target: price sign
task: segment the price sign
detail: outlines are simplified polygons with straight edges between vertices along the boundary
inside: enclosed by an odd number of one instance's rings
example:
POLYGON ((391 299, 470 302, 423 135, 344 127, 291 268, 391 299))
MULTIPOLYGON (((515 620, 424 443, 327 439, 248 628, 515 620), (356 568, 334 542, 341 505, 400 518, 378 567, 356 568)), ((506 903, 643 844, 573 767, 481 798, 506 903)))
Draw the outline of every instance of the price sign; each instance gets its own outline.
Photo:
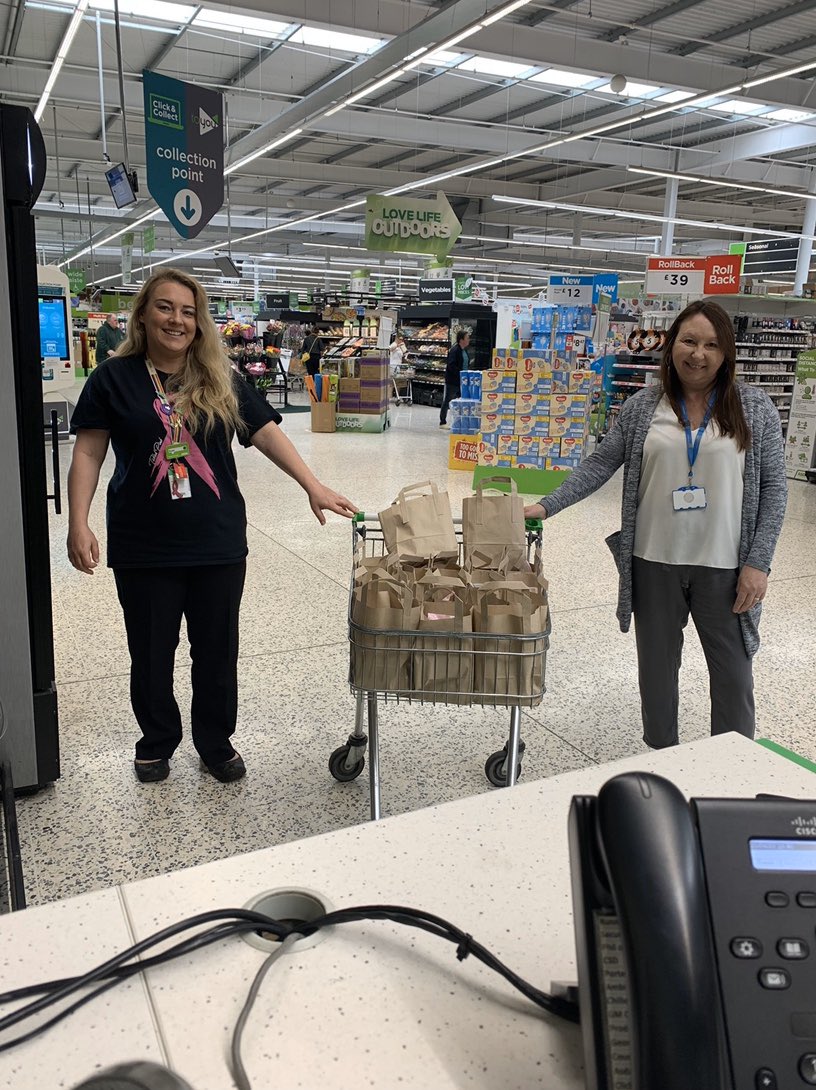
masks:
POLYGON ((564 305, 591 305, 593 301, 593 294, 594 278, 590 276, 554 275, 550 277, 547 292, 547 302, 564 305))
POLYGON ((705 259, 689 258, 649 258, 645 286, 646 294, 666 294, 700 296, 704 294, 706 265, 705 259))

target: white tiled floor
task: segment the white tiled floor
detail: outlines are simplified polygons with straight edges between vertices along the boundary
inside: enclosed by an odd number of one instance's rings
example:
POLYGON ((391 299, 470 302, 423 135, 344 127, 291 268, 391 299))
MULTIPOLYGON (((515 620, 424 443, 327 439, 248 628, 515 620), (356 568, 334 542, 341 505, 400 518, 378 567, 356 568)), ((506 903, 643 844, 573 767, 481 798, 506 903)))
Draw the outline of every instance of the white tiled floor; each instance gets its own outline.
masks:
MULTIPOLYGON (((353 727, 354 702, 348 690, 347 587, 350 570, 350 528, 335 516, 321 529, 297 486, 254 451, 236 450, 241 484, 248 503, 250 558, 242 615, 239 727, 235 740, 250 769, 244 782, 223 786, 202 772, 188 738, 174 757, 170 780, 158 785, 138 785, 131 768, 136 729, 129 706, 127 650, 111 573, 101 567, 91 579, 74 572, 65 556, 66 519, 51 516, 55 628, 63 774, 55 785, 18 803, 29 902, 38 903, 364 821, 368 814, 368 776, 340 785, 328 773, 327 758, 353 727)), ((551 594, 553 625, 544 702, 523 718, 524 778, 533 779, 642 751, 633 635, 621 636, 614 614, 617 574, 602 538, 617 527, 620 484, 615 479, 593 497, 546 524, 544 553, 551 594)), ((755 662, 759 736, 768 736, 812 759, 816 753, 816 487, 793 484, 762 626, 764 645, 755 662)), ((388 815, 492 789, 483 775, 484 760, 506 737, 509 712, 389 704, 381 710, 383 808, 388 815)), ((392 411, 393 428, 383 435, 310 434, 308 413, 287 415, 283 426, 319 476, 371 512, 386 506, 403 485, 431 477, 449 490, 455 510, 470 489, 471 475, 446 470, 448 434, 439 430, 437 410, 400 407, 392 411)), ((685 742, 707 734, 707 677, 698 641, 689 629, 682 681, 681 737, 685 742)), ((104 538, 104 492, 110 467, 106 465, 92 517, 97 535, 104 538)), ((180 706, 190 706, 184 644, 177 657, 180 706)), ((71 452, 63 448, 63 474, 71 452)))

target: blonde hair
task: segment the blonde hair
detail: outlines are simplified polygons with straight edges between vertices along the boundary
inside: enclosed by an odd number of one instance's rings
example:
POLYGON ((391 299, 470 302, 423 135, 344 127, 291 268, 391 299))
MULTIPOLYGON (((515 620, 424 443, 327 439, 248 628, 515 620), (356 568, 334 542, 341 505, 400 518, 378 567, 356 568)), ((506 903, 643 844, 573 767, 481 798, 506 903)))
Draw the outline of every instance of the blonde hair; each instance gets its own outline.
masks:
POLYGON ((205 290, 198 280, 177 269, 168 267, 153 274, 142 286, 134 300, 125 338, 114 353, 116 357, 147 355, 147 342, 143 316, 155 289, 164 281, 172 281, 190 290, 195 300, 196 332, 182 369, 168 380, 166 389, 174 394, 174 404, 194 432, 203 426, 208 435, 219 420, 228 431, 242 427, 230 364, 222 346, 220 335, 211 315, 205 290))

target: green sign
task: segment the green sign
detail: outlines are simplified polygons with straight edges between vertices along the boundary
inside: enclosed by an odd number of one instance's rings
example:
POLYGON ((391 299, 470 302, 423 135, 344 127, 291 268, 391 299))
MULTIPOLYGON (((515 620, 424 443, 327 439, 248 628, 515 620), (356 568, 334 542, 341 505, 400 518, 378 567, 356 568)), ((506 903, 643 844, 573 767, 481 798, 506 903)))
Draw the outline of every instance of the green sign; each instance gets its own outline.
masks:
POLYGON ((78 269, 68 269, 66 273, 69 284, 69 288, 72 294, 76 294, 84 290, 86 286, 86 274, 84 270, 78 269))
POLYGON ((122 295, 114 293, 103 293, 101 297, 101 311, 108 313, 122 313, 131 311, 134 296, 128 295, 122 295))
POLYGON ((471 301, 473 297, 473 276, 456 276, 454 279, 454 301, 465 302, 471 301))
POLYGON ((365 247, 370 250, 395 252, 408 251, 440 257, 446 257, 461 233, 461 226, 444 193, 439 191, 435 200, 424 200, 398 196, 390 197, 379 194, 372 194, 367 197, 365 247))
POLYGON ((143 74, 147 176, 148 189, 175 229, 184 238, 195 238, 221 208, 224 194, 224 162, 223 99, 219 92, 177 80, 146 70, 143 74))

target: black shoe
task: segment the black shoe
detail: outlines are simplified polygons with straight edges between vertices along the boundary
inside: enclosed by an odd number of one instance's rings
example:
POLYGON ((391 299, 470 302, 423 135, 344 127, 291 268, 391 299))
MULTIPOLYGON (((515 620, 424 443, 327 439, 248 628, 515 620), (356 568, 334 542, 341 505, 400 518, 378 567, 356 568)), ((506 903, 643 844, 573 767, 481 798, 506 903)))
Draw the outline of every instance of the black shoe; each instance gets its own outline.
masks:
POLYGON ((239 753, 235 753, 234 757, 223 763, 215 765, 205 765, 208 772, 219 781, 223 783, 227 783, 236 781, 244 777, 246 773, 246 766, 239 753))
POLYGON ((159 759, 161 760, 146 762, 134 761, 134 767, 138 780, 143 783, 159 782, 168 778, 170 770, 168 759, 159 759))

